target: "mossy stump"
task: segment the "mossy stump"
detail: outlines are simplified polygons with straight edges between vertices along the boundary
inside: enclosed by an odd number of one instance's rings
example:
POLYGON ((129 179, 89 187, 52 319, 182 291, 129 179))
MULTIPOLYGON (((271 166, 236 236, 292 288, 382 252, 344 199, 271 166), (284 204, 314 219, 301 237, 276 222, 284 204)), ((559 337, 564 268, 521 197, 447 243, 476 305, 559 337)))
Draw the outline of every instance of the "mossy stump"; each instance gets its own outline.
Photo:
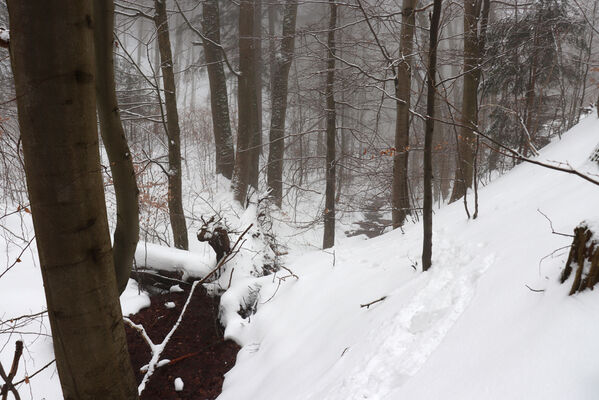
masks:
POLYGON ((561 277, 561 283, 565 283, 570 276, 573 270, 575 270, 575 275, 569 295, 589 289, 592 290, 599 279, 599 232, 594 232, 587 222, 583 222, 574 229, 574 237, 567 262, 561 277))

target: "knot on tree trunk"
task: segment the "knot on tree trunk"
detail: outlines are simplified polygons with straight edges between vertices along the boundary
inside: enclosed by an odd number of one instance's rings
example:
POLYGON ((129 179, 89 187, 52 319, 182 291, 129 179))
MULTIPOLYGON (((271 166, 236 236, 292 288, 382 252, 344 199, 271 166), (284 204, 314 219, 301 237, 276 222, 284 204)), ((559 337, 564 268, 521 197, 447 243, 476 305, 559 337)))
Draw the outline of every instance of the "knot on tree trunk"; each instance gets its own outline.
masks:
MULTIPOLYGON (((561 283, 565 283, 569 278, 572 272, 575 271, 574 280, 569 295, 580 292, 586 289, 593 289, 599 278, 599 236, 597 232, 593 232, 593 227, 587 222, 583 222, 574 229, 574 238, 566 265, 562 273, 561 279, 561 283)), ((597 227, 599 225, 595 225, 595 231, 597 227)))

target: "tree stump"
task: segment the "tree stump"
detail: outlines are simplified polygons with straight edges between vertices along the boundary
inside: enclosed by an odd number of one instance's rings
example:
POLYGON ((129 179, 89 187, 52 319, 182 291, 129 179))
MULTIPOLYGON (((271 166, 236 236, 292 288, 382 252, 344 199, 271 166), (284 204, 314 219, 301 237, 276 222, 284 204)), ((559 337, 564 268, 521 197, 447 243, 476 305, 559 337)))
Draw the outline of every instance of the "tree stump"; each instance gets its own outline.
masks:
MULTIPOLYGON (((590 160, 599 163, 599 146, 598 144, 594 151, 591 155, 590 160)), ((599 110, 599 106, 598 104, 598 108, 599 110)))
MULTIPOLYGON (((592 289, 599 279, 599 236, 592 228, 588 222, 584 221, 574 229, 574 238, 566 265, 562 273, 561 280, 562 285, 570 276, 573 270, 575 270, 575 275, 569 295, 589 289, 592 289)), ((599 226, 595 223, 595 227, 599 226)))
MULTIPOLYGON (((215 222, 215 217, 213 216, 206 222, 202 217, 203 224, 198 233, 197 234, 197 239, 201 242, 208 242, 208 243, 216 253, 216 260, 217 264, 226 256, 231 252, 230 241, 227 230, 220 224, 220 219, 215 222)), ((217 273, 217 278, 221 275, 219 270, 217 273)))

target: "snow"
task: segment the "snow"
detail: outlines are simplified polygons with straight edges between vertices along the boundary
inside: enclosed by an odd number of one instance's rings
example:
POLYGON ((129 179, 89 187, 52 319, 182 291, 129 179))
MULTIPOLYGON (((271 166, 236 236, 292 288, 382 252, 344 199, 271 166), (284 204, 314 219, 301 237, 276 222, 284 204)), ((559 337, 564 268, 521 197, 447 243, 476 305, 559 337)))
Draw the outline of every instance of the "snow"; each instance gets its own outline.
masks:
POLYGON ((174 381, 174 388, 176 392, 182 391, 184 387, 184 383, 182 379, 179 377, 177 377, 174 381))
POLYGON ((123 316, 127 316, 138 313, 142 309, 150 306, 150 299, 148 293, 140 290, 137 282, 133 279, 129 279, 127 286, 125 290, 121 295, 120 299, 123 316))
POLYGON ((164 304, 167 309, 171 309, 176 307, 176 304, 173 302, 167 302, 164 304))
MULTIPOLYGON (((599 188, 575 176, 523 164, 480 191, 480 218, 467 221, 461 202, 439 209, 434 216, 433 267, 428 273, 420 273, 421 226, 406 226, 404 235, 398 230, 366 242, 355 238, 340 241, 333 251, 317 251, 286 260, 289 267, 300 277, 281 283, 271 277, 237 282, 222 299, 223 317, 227 322, 226 335, 243 345, 234 368, 226 375, 221 399, 276 399, 301 400, 372 399, 597 399, 599 395, 596 379, 599 369, 599 344, 595 338, 599 336, 599 299, 594 291, 568 297, 569 285, 559 285, 558 278, 565 263, 571 238, 553 235, 547 221, 537 210, 549 215, 556 231, 570 233, 582 220, 598 218, 599 188), (257 313, 244 321, 232 312, 239 288, 250 285, 260 289, 257 313), (360 306, 385 296, 385 300, 366 308, 360 306)), ((599 140, 599 122, 589 116, 561 139, 541 150, 540 160, 564 162, 579 170, 597 175, 599 169, 587 158, 599 140)))
POLYGON ((138 244, 135 255, 135 259, 137 266, 151 269, 158 269, 166 271, 183 273, 183 279, 189 278, 200 278, 208 274, 216 265, 216 261, 214 253, 206 253, 202 255, 174 248, 162 246, 146 242, 140 241, 138 244))
POLYGON ((9 42, 10 38, 9 30, 6 30, 2 28, 0 28, 0 41, 7 42, 5 43, 9 42))
MULTIPOLYGON (((524 163, 480 190, 480 217, 474 221, 466 219, 461 201, 434 211, 433 268, 427 273, 420 272, 422 226, 415 224, 368 241, 361 237, 338 239, 335 248, 326 251, 308 250, 322 238, 321 226, 300 233, 284 225, 284 215, 277 216, 274 229, 288 247, 284 265, 300 278, 296 279, 286 269, 261 278, 257 270, 272 254, 261 239, 262 233, 256 223, 257 208, 220 210, 229 217, 228 226, 238 234, 254 223, 244 240, 243 249, 230 261, 212 290, 228 289, 221 299, 221 320, 226 323, 225 335, 243 345, 234 368, 226 375, 221 400, 269 399, 303 400, 490 399, 598 399, 599 349, 599 299, 595 290, 568 297, 569 284, 559 286, 558 279, 566 260, 571 238, 552 234, 549 223, 538 209, 551 219, 555 231, 569 233, 584 220, 599 232, 599 188, 575 176, 524 163), (240 305, 251 301, 254 296, 258 313, 244 319, 238 313, 240 305)), ((45 301, 35 242, 21 254, 33 232, 30 214, 23 211, 2 218, 1 249, 8 266, 18 257, 22 259, 0 279, 0 321, 45 310, 45 301)), ((539 159, 566 165, 598 176, 599 166, 588 158, 599 141, 599 122, 593 115, 583 119, 579 125, 540 151, 539 159)), ((202 277, 215 266, 214 254, 204 243, 192 242, 192 253, 140 241, 136 255, 137 265, 182 272, 185 277, 202 277)), ((6 366, 12 361, 12 347, 17 339, 25 340, 25 352, 17 376, 36 371, 54 358, 47 316, 42 315, 10 334, 0 334, 0 362, 6 366)), ((31 392, 30 398, 62 398, 55 365, 38 374, 21 394, 31 392)), ((125 317, 149 305, 149 297, 131 280, 120 299, 125 317)), ((163 343, 150 343, 153 357, 142 372, 149 374, 170 362, 159 357, 172 331, 163 343)), ((217 195, 212 204, 233 204, 227 195, 217 195)), ((311 216, 319 211, 313 204, 297 213, 311 216)))
POLYGON ((181 292, 185 291, 178 285, 172 285, 169 290, 172 293, 181 292))

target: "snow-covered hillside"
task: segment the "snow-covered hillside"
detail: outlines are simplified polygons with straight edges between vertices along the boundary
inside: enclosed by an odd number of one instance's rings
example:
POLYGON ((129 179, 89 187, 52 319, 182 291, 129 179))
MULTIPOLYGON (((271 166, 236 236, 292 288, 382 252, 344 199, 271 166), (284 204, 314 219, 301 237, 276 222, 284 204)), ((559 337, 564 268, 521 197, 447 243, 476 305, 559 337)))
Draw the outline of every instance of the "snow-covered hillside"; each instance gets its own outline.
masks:
MULTIPOLYGON (((235 257, 236 272, 231 287, 222 298, 222 319, 227 323, 226 334, 244 346, 233 369, 227 375, 220 400, 485 399, 599 399, 599 320, 599 294, 590 291, 568 298, 568 287, 559 285, 557 279, 566 259, 570 238, 552 234, 550 224, 539 210, 550 218, 556 231, 568 233, 582 220, 599 218, 599 187, 574 176, 524 164, 480 190, 480 218, 467 221, 461 202, 437 210, 434 219, 433 269, 426 273, 420 272, 422 228, 416 224, 371 240, 360 238, 341 239, 333 250, 306 252, 307 244, 320 241, 320 232, 285 232, 283 226, 277 231, 290 248, 284 264, 300 278, 277 279, 290 274, 287 270, 261 278, 250 277, 252 260, 260 253, 253 250, 235 257), (259 292, 258 313, 244 320, 237 313, 243 294, 259 292)), ((0 319, 4 320, 46 309, 34 240, 22 254, 20 249, 34 236, 29 213, 23 211, 4 217, 0 248, 9 267, 18 257, 19 261, 0 278, 0 319)), ((32 373, 53 359, 50 331, 46 317, 35 317, 0 325, 0 363, 10 365, 15 340, 24 339, 26 350, 18 371, 32 373)), ((599 121, 592 115, 541 152, 540 159, 563 162, 582 171, 599 174, 599 166, 588 158, 599 141, 599 121)), ((62 394, 53 364, 20 389, 24 398, 59 399, 62 394)), ((132 280, 121 300, 125 315, 149 303, 132 280)), ((254 221, 256 211, 249 210, 237 220, 235 228, 242 229, 254 221)), ((172 258, 172 251, 152 252, 181 266, 187 261, 172 258)), ((195 242, 192 251, 204 260, 208 251, 195 242)), ((246 245, 254 249, 251 237, 246 245)), ((7 206, 6 214, 17 207, 7 206)))
MULTIPOLYGON (((599 319, 599 294, 590 291, 568 298, 568 287, 559 285, 557 279, 566 259, 570 238, 552 234, 550 224, 540 211, 550 218, 556 231, 570 233, 580 221, 599 217, 599 187, 573 176, 525 163, 480 191, 480 218, 467 221, 461 202, 445 207, 434 215, 433 269, 426 273, 419 272, 422 227, 415 225, 367 241, 354 238, 342 241, 333 251, 315 252, 286 261, 289 268, 300 277, 280 283, 267 276, 253 283, 261 287, 259 309, 249 323, 232 317, 225 333, 244 344, 234 368, 227 374, 221 400, 446 399, 599 399, 599 319), (385 297, 368 308, 360 306, 385 297)), ((588 158, 599 141, 599 121, 592 115, 541 152, 540 159, 568 163, 574 168, 597 175, 599 168, 588 158)), ((234 303, 224 295, 223 304, 234 303)))

